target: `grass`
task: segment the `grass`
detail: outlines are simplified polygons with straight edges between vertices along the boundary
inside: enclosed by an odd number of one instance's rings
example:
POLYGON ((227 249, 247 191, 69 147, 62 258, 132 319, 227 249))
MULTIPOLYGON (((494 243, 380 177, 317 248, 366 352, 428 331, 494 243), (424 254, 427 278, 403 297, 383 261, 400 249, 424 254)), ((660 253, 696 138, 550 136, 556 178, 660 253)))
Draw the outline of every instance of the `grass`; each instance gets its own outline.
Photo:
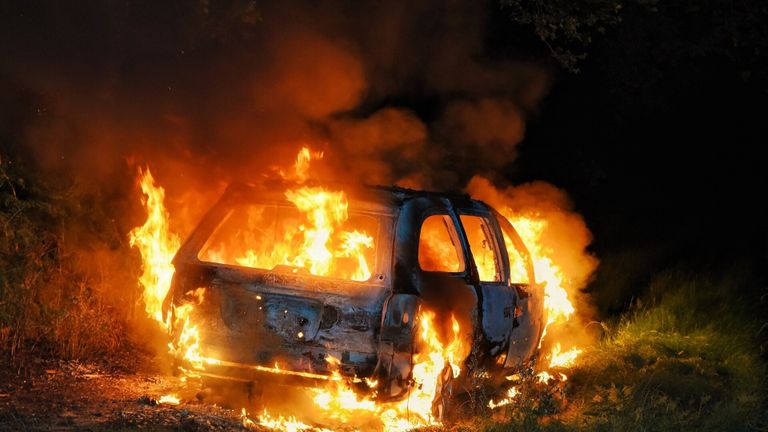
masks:
POLYGON ((651 281, 649 301, 645 304, 638 302, 625 314, 613 322, 599 344, 587 350, 572 370, 561 395, 543 395, 560 399, 560 405, 554 414, 535 409, 542 404, 535 400, 523 401, 510 411, 507 421, 482 421, 473 427, 486 431, 521 430, 669 431, 674 430, 704 430, 721 431, 768 430, 768 384, 763 347, 760 343, 766 336, 759 332, 763 324, 757 301, 754 310, 738 295, 745 282, 743 275, 729 275, 718 280, 677 271, 659 274, 651 281))
POLYGON ((10 354, 11 358, 23 357, 23 353, 44 353, 60 358, 87 358, 114 350, 125 340, 125 310, 107 294, 110 276, 106 273, 95 271, 99 263, 97 248, 91 247, 102 241, 83 242, 85 227, 94 231, 108 232, 92 221, 99 216, 93 207, 85 206, 83 196, 76 194, 75 188, 61 183, 53 184, 27 178, 24 174, 32 172, 29 168, 20 167, 15 159, 9 159, 6 152, 0 151, 0 351, 10 354))

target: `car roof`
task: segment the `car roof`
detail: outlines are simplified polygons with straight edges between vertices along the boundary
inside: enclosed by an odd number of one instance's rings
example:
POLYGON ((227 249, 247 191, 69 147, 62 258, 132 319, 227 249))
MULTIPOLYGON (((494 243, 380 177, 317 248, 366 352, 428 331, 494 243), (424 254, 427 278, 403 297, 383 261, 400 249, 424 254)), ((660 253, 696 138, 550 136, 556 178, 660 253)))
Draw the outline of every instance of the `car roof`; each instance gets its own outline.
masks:
POLYGON ((355 210, 372 211, 383 213, 391 213, 402 206, 406 201, 417 198, 424 197, 436 199, 446 199, 455 205, 460 206, 475 207, 482 202, 473 199, 466 193, 428 191, 411 189, 397 186, 356 184, 330 181, 326 182, 310 181, 299 183, 280 180, 267 180, 257 183, 245 183, 237 182, 230 184, 225 193, 225 197, 229 196, 235 199, 242 199, 258 201, 285 201, 285 191, 293 188, 306 187, 322 187, 329 190, 344 191, 355 210))

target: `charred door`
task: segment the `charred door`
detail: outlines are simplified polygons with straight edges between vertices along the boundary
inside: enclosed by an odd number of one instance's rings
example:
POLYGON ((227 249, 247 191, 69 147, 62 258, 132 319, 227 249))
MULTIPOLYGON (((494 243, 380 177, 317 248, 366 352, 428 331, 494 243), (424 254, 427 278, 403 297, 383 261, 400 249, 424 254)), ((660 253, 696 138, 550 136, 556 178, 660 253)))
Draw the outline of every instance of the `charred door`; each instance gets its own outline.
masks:
POLYGON ((509 273, 510 285, 514 292, 516 302, 515 315, 515 325, 510 338, 504 367, 519 367, 529 360, 535 353, 545 324, 544 309, 544 286, 536 283, 533 265, 529 252, 514 228, 506 218, 497 212, 493 212, 494 218, 500 226, 509 265, 509 273))
POLYGON ((488 212, 478 208, 471 209, 460 209, 460 221, 470 249, 469 254, 473 267, 473 272, 477 279, 481 304, 480 315, 482 330, 488 345, 488 354, 495 357, 505 352, 506 345, 514 325, 516 296, 513 288, 509 286, 508 279, 509 271, 507 265, 507 258, 495 219, 488 212))

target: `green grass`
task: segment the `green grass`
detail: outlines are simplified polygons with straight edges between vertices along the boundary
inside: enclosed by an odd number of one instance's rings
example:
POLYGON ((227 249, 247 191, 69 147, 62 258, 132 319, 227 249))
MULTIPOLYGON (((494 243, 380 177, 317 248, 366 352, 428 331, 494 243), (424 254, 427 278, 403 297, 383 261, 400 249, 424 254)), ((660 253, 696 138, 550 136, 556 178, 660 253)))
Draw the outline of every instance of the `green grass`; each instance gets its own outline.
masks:
POLYGON ((768 430, 766 366, 760 343, 762 321, 759 313, 759 299, 738 298, 746 276, 728 276, 718 279, 690 275, 684 272, 669 272, 657 276, 651 281, 649 300, 646 304, 638 303, 627 313, 610 324, 600 343, 586 350, 576 367, 572 369, 561 395, 543 395, 560 399, 555 413, 544 413, 535 409, 537 401, 522 401, 508 413, 510 418, 505 421, 485 421, 475 426, 485 431, 524 430, 666 431, 675 430, 706 430, 719 431, 768 430))

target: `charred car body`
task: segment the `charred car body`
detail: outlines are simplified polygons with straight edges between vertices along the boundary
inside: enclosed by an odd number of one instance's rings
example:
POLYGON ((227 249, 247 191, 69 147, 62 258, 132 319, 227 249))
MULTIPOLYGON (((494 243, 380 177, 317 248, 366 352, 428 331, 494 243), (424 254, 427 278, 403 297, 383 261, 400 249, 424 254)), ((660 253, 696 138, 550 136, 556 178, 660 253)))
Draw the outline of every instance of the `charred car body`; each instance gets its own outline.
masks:
POLYGON ((299 381, 328 379, 329 367, 326 357, 330 355, 340 360, 339 370, 344 376, 378 379, 378 398, 400 398, 408 391, 417 329, 416 314, 424 304, 440 313, 463 313, 470 324, 476 366, 498 375, 526 364, 534 357, 544 324, 543 288, 535 283, 531 261, 525 246, 511 224, 491 207, 468 196, 416 191, 394 187, 344 187, 349 203, 348 221, 372 240, 361 257, 340 256, 339 261, 358 260, 366 271, 336 276, 319 276, 305 267, 262 260, 230 257, 222 245, 235 243, 245 248, 259 242, 261 254, 275 253, 276 244, 286 240, 285 227, 296 215, 296 205, 286 200, 286 186, 233 184, 182 245, 174 260, 176 272, 164 306, 166 312, 187 302, 195 302, 195 319, 204 353, 212 358, 199 373, 205 377, 257 382, 265 373, 272 379, 299 381))

